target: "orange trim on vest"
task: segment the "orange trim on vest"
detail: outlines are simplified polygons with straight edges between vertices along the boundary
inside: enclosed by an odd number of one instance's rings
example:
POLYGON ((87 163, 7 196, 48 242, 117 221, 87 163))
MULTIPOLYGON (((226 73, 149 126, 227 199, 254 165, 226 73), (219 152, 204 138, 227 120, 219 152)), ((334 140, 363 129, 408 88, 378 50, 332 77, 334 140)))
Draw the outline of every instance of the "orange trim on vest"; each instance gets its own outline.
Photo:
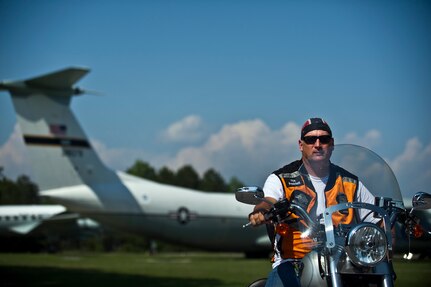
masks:
MULTIPOLYGON (((311 238, 303 236, 301 230, 300 232, 301 227, 307 228, 302 220, 295 227, 291 226, 288 227, 288 232, 279 232, 280 238, 278 244, 277 244, 280 251, 280 254, 283 259, 289 258, 294 259, 298 259, 302 258, 311 251, 315 244, 315 243, 311 238)), ((357 186, 357 181, 339 174, 336 179, 333 187, 329 190, 325 190, 326 203, 326 207, 338 204, 340 196, 344 198, 345 202, 353 202, 357 186)), ((301 175, 298 175, 297 179, 301 179, 302 184, 289 187, 283 174, 279 175, 283 186, 286 198, 292 201, 292 195, 295 191, 296 194, 303 193, 308 196, 308 205, 306 209, 309 214, 316 204, 316 195, 315 191, 306 185, 304 179, 301 175)), ((352 222, 354 218, 354 210, 350 209, 340 212, 334 212, 332 218, 335 225, 342 223, 344 224, 348 224, 352 222)), ((297 216, 292 214, 291 218, 298 218, 297 216)), ((284 229, 279 227, 278 229, 284 229)))

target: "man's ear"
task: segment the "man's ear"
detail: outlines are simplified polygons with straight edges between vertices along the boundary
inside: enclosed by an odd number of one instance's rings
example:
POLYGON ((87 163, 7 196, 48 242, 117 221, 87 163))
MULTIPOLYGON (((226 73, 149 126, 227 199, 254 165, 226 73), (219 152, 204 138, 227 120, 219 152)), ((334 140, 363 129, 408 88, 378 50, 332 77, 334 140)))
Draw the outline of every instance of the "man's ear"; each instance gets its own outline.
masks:
POLYGON ((302 143, 301 139, 298 140, 299 149, 302 153, 303 150, 303 141, 302 143))

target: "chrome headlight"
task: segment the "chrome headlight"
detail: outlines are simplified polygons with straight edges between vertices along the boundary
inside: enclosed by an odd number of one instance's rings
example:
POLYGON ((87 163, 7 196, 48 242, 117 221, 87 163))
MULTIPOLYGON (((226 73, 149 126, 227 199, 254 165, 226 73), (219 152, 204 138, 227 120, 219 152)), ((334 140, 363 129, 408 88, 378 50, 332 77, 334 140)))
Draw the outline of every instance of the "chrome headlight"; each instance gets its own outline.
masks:
POLYGON ((385 258, 387 251, 387 240, 386 235, 382 229, 371 223, 364 223, 353 228, 348 234, 346 250, 349 257, 355 265, 370 267, 374 266, 385 258))

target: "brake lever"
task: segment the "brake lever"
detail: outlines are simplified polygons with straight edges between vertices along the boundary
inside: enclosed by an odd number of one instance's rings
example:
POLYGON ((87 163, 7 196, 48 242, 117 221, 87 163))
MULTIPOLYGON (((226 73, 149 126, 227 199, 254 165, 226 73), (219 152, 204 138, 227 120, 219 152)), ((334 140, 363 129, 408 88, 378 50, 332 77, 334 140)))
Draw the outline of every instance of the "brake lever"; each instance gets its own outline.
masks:
POLYGON ((252 223, 250 222, 246 223, 248 224, 244 224, 243 223, 242 228, 246 228, 252 225, 252 223))

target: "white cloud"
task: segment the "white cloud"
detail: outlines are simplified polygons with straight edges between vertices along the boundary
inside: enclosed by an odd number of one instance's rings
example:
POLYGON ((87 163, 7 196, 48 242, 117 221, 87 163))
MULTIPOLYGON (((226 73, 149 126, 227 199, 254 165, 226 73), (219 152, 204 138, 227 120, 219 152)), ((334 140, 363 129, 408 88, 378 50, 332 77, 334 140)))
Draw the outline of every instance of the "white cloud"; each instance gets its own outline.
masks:
POLYGON ((163 154, 152 154, 142 149, 118 148, 114 148, 106 146, 105 144, 95 139, 91 139, 91 144, 95 151, 102 161, 106 166, 115 170, 119 170, 124 171, 131 167, 135 162, 137 160, 141 160, 147 162, 156 168, 160 168, 164 163, 168 161, 168 156, 163 154))
POLYGON ((351 132, 347 134, 338 142, 335 143, 337 144, 346 143, 359 145, 371 149, 377 146, 381 143, 382 139, 381 133, 377 130, 374 129, 369 131, 363 136, 359 136, 356 132, 351 132))
POLYGON ((203 135, 203 124, 202 120, 199 116, 195 115, 190 115, 172 124, 164 131, 161 134, 162 139, 167 142, 182 143, 190 143, 195 142, 202 139, 203 135))
POLYGON ((164 163, 174 169, 186 164, 190 164, 201 173, 212 167, 219 171, 228 179, 232 176, 236 176, 248 184, 257 184, 262 185, 264 180, 268 174, 277 168, 299 156, 297 142, 299 131, 299 126, 292 122, 288 123, 279 130, 272 130, 260 119, 254 120, 243 121, 233 124, 228 124, 222 127, 220 131, 210 136, 206 142, 201 146, 197 147, 189 147, 181 149, 174 158, 164 163))
POLYGON ((430 162, 431 154, 431 142, 425 145, 417 138, 413 138, 408 140, 405 146, 403 153, 399 155, 392 160, 389 160, 389 164, 393 170, 398 180, 404 196, 410 196, 416 192, 421 191, 431 193, 431 160, 430 162))
POLYGON ((146 157, 143 151, 125 148, 109 148, 103 143, 97 140, 91 139, 91 144, 94 149, 101 159, 104 164, 109 167, 119 170, 125 170, 133 165, 134 162, 139 159, 145 159, 146 157))
POLYGON ((0 147, 0 165, 4 168, 3 173, 8 177, 14 179, 18 176, 24 174, 31 176, 32 173, 30 167, 29 162, 26 156, 26 151, 21 132, 18 124, 16 124, 11 135, 4 145, 0 147))

